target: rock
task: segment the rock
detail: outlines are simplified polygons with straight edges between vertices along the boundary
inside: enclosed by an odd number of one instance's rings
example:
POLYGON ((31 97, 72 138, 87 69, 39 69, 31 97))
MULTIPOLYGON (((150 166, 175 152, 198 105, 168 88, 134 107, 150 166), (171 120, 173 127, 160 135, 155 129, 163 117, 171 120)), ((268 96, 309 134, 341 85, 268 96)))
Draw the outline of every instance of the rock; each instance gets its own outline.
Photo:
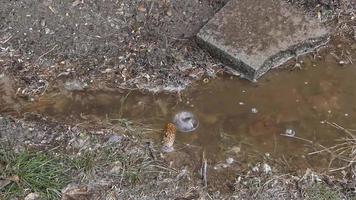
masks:
POLYGON ((265 174, 269 174, 272 173, 272 169, 271 166, 265 163, 264 163, 262 167, 263 167, 263 171, 265 174))
POLYGON ((83 91, 87 86, 87 84, 85 83, 80 82, 82 81, 76 80, 69 80, 71 81, 66 81, 64 84, 64 88, 69 91, 83 91))
POLYGON ((234 159, 230 157, 231 158, 227 158, 226 161, 227 164, 230 165, 234 162, 234 159))
POLYGON ((31 193, 27 195, 24 200, 39 200, 40 199, 40 195, 36 193, 31 193))
POLYGON ((120 174, 123 168, 123 164, 119 161, 117 161, 114 163, 114 167, 110 170, 110 173, 116 174, 120 174))
POLYGON ((114 144, 119 143, 122 139, 123 137, 119 135, 113 135, 108 139, 107 143, 110 144, 114 144))
POLYGON ((199 123, 195 116, 190 112, 184 111, 177 113, 174 117, 173 121, 175 125, 180 132, 191 132, 197 129, 199 123))
POLYGON ((302 10, 294 7, 281 0, 267 0, 261 1, 239 0, 231 0, 201 29, 197 35, 197 40, 200 45, 222 60, 225 64, 241 72, 244 77, 250 80, 254 80, 260 77, 270 69, 274 67, 278 66, 297 55, 303 54, 311 51, 327 42, 329 30, 321 25, 317 19, 305 15, 302 10))
POLYGON ((228 152, 234 153, 235 154, 239 154, 241 150, 241 148, 237 146, 235 146, 231 148, 228 152))

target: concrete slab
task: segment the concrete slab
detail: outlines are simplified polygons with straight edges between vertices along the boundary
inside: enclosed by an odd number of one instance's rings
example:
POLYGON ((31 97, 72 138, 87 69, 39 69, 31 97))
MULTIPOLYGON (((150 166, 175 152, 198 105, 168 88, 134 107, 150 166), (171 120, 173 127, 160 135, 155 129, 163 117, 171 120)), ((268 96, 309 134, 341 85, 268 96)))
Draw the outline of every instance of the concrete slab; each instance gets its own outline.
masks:
POLYGON ((281 0, 231 0, 201 29, 197 35, 197 39, 198 43, 229 66, 237 70, 250 80, 254 80, 260 77, 270 69, 277 66, 298 55, 307 53, 326 43, 328 39, 328 29, 322 26, 317 19, 306 16, 303 12, 281 0))

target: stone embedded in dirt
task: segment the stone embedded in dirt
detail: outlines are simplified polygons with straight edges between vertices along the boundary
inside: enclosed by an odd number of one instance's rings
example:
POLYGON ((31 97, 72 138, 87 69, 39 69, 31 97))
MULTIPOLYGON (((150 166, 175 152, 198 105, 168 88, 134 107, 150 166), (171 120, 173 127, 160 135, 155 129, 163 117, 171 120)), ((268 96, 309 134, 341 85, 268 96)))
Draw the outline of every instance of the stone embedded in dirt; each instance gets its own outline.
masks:
POLYGON ((71 81, 66 81, 64 84, 64 88, 69 91, 83 91, 87 86, 87 84, 82 82, 78 80, 69 80, 71 81))
POLYGON ((31 193, 27 195, 24 200, 36 200, 40 199, 40 195, 36 193, 31 193))
POLYGON ((223 61, 227 65, 242 73, 242 76, 250 80, 255 80, 260 77, 270 69, 277 66, 298 55, 307 53, 325 44, 328 40, 329 29, 321 25, 317 19, 306 15, 299 9, 281 0, 267 0, 261 1, 239 0, 231 0, 203 27, 197 35, 197 40, 201 46, 223 61))
POLYGON ((122 141, 123 137, 119 135, 113 135, 108 139, 107 143, 110 144, 114 144, 118 143, 122 141))

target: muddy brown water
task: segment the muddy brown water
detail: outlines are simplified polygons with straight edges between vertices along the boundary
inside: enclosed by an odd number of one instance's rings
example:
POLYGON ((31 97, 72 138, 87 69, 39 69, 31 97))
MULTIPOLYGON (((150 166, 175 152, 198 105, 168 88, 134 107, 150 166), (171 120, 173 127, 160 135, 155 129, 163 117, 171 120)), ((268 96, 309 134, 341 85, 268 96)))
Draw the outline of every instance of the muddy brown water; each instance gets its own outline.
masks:
MULTIPOLYGON (((184 110, 193 112, 199 120, 200 124, 198 129, 191 133, 178 133, 176 145, 181 146, 189 144, 201 147, 206 150, 209 157, 216 160, 225 160, 233 151, 242 150, 237 154, 243 154, 247 152, 254 152, 261 155, 268 153, 290 164, 297 164, 304 167, 317 166, 326 166, 328 157, 310 156, 306 155, 316 150, 310 143, 299 139, 283 136, 286 132, 295 133, 295 137, 302 138, 326 146, 333 146, 336 140, 345 137, 344 133, 324 123, 325 121, 334 122, 351 129, 356 129, 356 85, 354 81, 356 76, 355 64, 340 66, 330 55, 323 60, 315 62, 312 58, 305 58, 301 69, 290 70, 280 69, 272 71, 256 83, 252 83, 238 78, 221 77, 206 83, 200 83, 192 87, 183 93, 181 102, 176 95, 162 94, 157 95, 134 92, 123 93, 115 92, 102 92, 48 93, 35 102, 26 107, 26 112, 38 112, 64 121, 72 119, 83 121, 89 118, 106 119, 114 119, 123 118, 149 124, 159 129, 172 120, 173 115, 179 111, 184 110)), ((158 140, 161 132, 148 136, 158 140)))

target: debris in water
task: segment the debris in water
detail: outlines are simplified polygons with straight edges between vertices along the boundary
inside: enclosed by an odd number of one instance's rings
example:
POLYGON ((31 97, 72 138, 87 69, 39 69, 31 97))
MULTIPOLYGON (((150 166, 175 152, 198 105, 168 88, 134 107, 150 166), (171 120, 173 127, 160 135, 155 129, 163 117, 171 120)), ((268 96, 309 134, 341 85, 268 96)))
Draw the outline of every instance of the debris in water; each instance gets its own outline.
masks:
POLYGON ((252 108, 251 111, 251 113, 255 114, 259 112, 258 111, 256 108, 252 108))
POLYGON ((340 59, 339 64, 342 65, 346 64, 346 62, 342 60, 341 61, 340 59))
POLYGON ((296 132, 296 131, 290 128, 287 128, 285 131, 285 135, 288 136, 295 136, 296 132))
POLYGON ((174 117, 173 121, 177 128, 180 132, 190 132, 194 131, 198 127, 199 123, 195 116, 190 112, 184 111, 177 113, 174 117))
POLYGON ((163 146, 161 150, 166 153, 174 151, 174 149, 173 145, 175 140, 176 132, 176 126, 174 124, 170 123, 168 123, 164 131, 163 138, 163 146))

